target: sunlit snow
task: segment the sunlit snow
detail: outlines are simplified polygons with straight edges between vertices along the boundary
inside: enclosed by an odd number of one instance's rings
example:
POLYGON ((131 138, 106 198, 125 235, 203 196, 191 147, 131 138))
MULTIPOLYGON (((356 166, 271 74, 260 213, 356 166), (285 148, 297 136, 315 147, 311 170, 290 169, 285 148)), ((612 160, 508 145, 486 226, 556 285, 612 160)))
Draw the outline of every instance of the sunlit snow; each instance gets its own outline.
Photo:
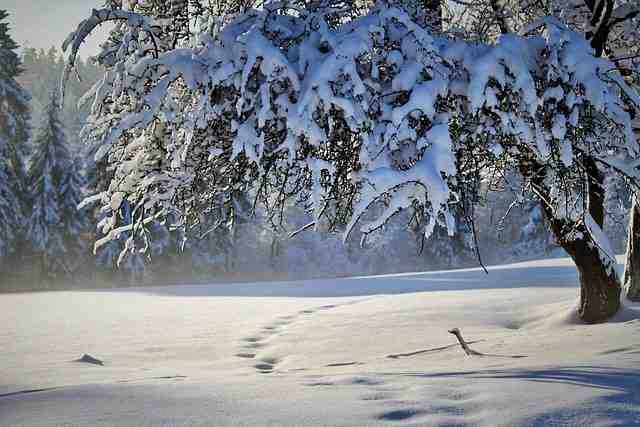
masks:
POLYGON ((1 295, 0 305, 0 422, 2 426, 98 425, 333 426, 371 426, 388 424, 496 426, 523 425, 640 425, 640 305, 627 305, 610 323, 583 326, 571 315, 578 294, 576 272, 568 258, 492 267, 488 276, 479 269, 324 280, 204 285, 1 295), (458 327, 473 349, 484 356, 466 356, 447 329, 458 327), (77 362, 84 353, 103 361, 105 366, 77 362))

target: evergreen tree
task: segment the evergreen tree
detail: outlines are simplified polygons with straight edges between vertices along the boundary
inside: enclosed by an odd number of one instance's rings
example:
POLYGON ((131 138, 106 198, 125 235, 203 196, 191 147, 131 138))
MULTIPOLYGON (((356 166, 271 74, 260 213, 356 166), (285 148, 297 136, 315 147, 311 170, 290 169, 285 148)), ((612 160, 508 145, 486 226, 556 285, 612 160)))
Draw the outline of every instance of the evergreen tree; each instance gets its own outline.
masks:
POLYGON ((75 266, 72 262, 79 259, 80 251, 84 246, 80 236, 86 228, 86 220, 82 212, 78 211, 77 206, 81 199, 83 181, 76 164, 69 151, 59 114, 57 91, 55 89, 46 110, 46 114, 35 140, 34 152, 30 164, 28 175, 30 201, 32 209, 27 225, 26 236, 36 254, 41 255, 43 272, 51 276, 72 272, 75 266))
POLYGON ((22 204, 21 195, 24 194, 24 170, 23 163, 25 144, 29 137, 29 96, 17 82, 16 78, 22 71, 20 60, 15 51, 18 47, 9 34, 8 24, 4 22, 8 15, 6 11, 0 9, 0 259, 5 257, 16 250, 16 238, 23 223, 22 204))
MULTIPOLYGON (((59 83, 64 64, 61 52, 52 47, 48 50, 25 47, 22 53, 22 61, 24 72, 19 76, 18 81, 32 96, 31 108, 34 122, 40 123, 49 100, 50 93, 59 83)), ((84 125, 90 108, 90 103, 79 103, 85 93, 89 92, 97 81, 101 79, 103 70, 89 60, 85 61, 81 59, 77 64, 77 73, 81 78, 73 78, 69 81, 65 95, 65 104, 60 113, 68 143, 71 147, 81 146, 80 131, 84 125)))
POLYGON ((82 169, 81 161, 77 158, 71 158, 68 166, 61 170, 61 174, 59 192, 59 203, 61 218, 61 222, 64 232, 64 241, 66 253, 75 255, 68 261, 75 260, 77 266, 82 262, 83 256, 87 248, 82 236, 89 228, 89 220, 85 211, 77 209, 83 198, 83 188, 85 184, 85 178, 80 172, 82 169))

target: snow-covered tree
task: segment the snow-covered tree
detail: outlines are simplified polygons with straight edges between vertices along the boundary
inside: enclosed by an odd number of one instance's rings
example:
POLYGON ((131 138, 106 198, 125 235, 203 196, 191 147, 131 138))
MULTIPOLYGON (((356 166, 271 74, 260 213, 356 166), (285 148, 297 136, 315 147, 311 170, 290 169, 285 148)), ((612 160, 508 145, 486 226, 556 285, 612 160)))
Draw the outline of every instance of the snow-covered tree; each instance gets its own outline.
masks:
MULTIPOLYGON (((61 73, 64 66, 64 61, 60 55, 60 51, 54 48, 47 50, 25 47, 22 51, 22 57, 24 72, 19 75, 18 82, 32 95, 31 106, 34 123, 39 123, 49 101, 51 92, 55 87, 59 87, 61 73)), ((81 130, 86 120, 88 109, 85 104, 77 105, 81 98, 93 85, 101 74, 100 68, 93 64, 90 59, 86 60, 79 59, 77 63, 77 72, 83 79, 70 79, 66 92, 64 109, 62 107, 60 116, 64 124, 69 145, 74 148, 82 147, 78 139, 81 130)))
POLYGON ((626 288, 626 297, 632 301, 640 301, 640 249, 638 245, 640 242, 640 215, 638 211, 638 206, 637 195, 634 195, 628 228, 627 247, 623 282, 626 288))
MULTIPOLYGON (((603 55, 609 57, 620 73, 629 81, 637 85, 640 69, 640 6, 637 1, 627 0, 584 0, 580 2, 576 0, 556 0, 560 6, 569 9, 570 18, 585 34, 594 49, 597 56, 603 55)), ((627 290, 626 294, 629 299, 639 301, 640 295, 640 240, 637 198, 633 196, 627 239, 627 252, 623 282, 627 290)), ((633 115, 638 115, 637 109, 633 115)))
POLYGON ((55 89, 47 107, 46 114, 35 138, 33 152, 28 169, 29 199, 30 211, 26 226, 26 237, 36 255, 41 257, 43 274, 53 276, 72 273, 81 258, 81 249, 85 246, 80 236, 86 229, 87 223, 84 214, 76 208, 83 197, 82 192, 83 179, 75 162, 69 151, 59 115, 59 98, 55 89))
POLYGON ((605 178, 605 199, 604 203, 605 217, 604 231, 610 237, 613 249, 615 253, 623 253, 627 242, 629 216, 632 203, 632 188, 623 178, 618 175, 612 175, 605 178))
POLYGON ((634 182, 637 149, 630 112, 639 99, 610 61, 598 57, 592 42, 553 17, 535 21, 519 35, 503 34, 494 44, 434 37, 431 30, 394 1, 380 1, 361 14, 346 14, 336 21, 334 5, 294 6, 288 3, 266 2, 261 9, 250 9, 217 30, 205 32, 179 48, 170 47, 171 30, 154 16, 120 9, 99 9, 69 37, 70 67, 82 40, 98 24, 112 20, 123 22, 123 41, 114 55, 109 82, 96 91, 94 106, 112 102, 99 133, 103 151, 114 171, 114 180, 101 196, 103 204, 114 213, 125 202, 134 207, 131 224, 115 214, 102 223, 106 242, 130 231, 134 243, 157 218, 174 215, 188 222, 199 216, 201 209, 237 187, 251 193, 272 219, 279 216, 294 198, 309 211, 314 228, 343 230, 346 240, 355 234, 368 235, 381 230, 402 210, 418 212, 425 238, 441 227, 452 235, 459 227, 455 212, 473 207, 484 182, 518 173, 523 191, 538 199, 558 243, 574 258, 582 280, 580 315, 587 322, 602 321, 618 310, 620 286, 602 229, 604 220, 602 185, 605 173, 618 173, 634 182))
MULTIPOLYGON (((70 155, 68 162, 60 172, 58 192, 58 203, 60 210, 60 222, 63 232, 63 241, 67 257, 74 257, 69 259, 67 264, 72 271, 76 270, 86 259, 87 244, 82 235, 88 232, 90 223, 88 213, 83 209, 78 208, 84 197, 84 187, 86 183, 86 179, 81 172, 83 170, 81 160, 70 155)), ((68 150, 68 142, 66 146, 68 150)), ((60 165, 64 164, 60 161, 60 165)))
MULTIPOLYGON (((514 30, 521 31, 531 21, 546 15, 554 15, 562 17, 570 27, 584 35, 597 57, 606 56, 611 62, 611 69, 616 68, 620 76, 625 78, 627 83, 637 81, 640 47, 640 7, 636 1, 622 0, 547 0, 532 2, 521 2, 482 0, 472 4, 462 13, 466 13, 467 22, 471 22, 472 32, 479 33, 480 39, 490 39, 500 33, 507 33, 514 30)), ((628 289, 627 293, 630 298, 640 294, 640 268, 633 267, 640 264, 640 255, 636 253, 635 248, 640 247, 640 242, 633 242, 634 236, 640 236, 634 229, 640 222, 633 218, 637 211, 634 207, 631 211, 631 221, 629 227, 627 258, 624 281, 628 289), (636 271, 638 278, 633 278, 636 271)), ((628 108, 633 118, 637 114, 637 102, 632 102, 633 106, 628 108)), ((628 93, 632 100, 637 94, 631 89, 628 93)), ((607 201, 613 201, 610 193, 597 198, 607 197, 607 201)), ((611 218, 607 223, 612 224, 611 218)), ((601 137, 606 139, 607 135, 601 137)))
POLYGON ((48 108, 45 124, 39 128, 35 143, 35 149, 29 165, 28 175, 31 209, 26 228, 26 237, 33 247, 37 254, 41 254, 43 273, 50 272, 54 274, 60 270, 65 270, 65 266, 59 266, 60 256, 64 254, 64 247, 62 233, 60 208, 58 202, 57 186, 59 177, 56 175, 59 171, 58 160, 59 155, 58 150, 64 145, 64 138, 57 113, 57 106, 54 102, 48 108))
POLYGON ((0 259, 4 260, 6 256, 16 250, 16 240, 24 221, 23 211, 24 179, 24 167, 23 158, 25 146, 29 136, 29 122, 30 118, 29 107, 29 96, 15 80, 22 70, 19 58, 15 51, 18 47, 9 34, 9 27, 6 21, 8 15, 6 11, 0 9, 0 259))

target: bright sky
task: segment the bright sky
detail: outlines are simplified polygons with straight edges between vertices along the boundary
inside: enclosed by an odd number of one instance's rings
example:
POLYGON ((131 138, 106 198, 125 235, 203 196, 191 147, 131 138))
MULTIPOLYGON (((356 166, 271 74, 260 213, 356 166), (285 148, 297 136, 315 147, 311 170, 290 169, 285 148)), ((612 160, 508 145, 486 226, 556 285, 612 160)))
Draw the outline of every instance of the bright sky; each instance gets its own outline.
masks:
MULTIPOLYGON (((47 49, 53 45, 60 50, 61 44, 71 31, 75 30, 80 21, 90 15, 92 9, 100 7, 104 2, 100 0, 0 0, 0 8, 8 10, 12 37, 22 47, 30 47, 47 49)), ((80 51, 81 57, 86 57, 97 53, 99 44, 104 40, 108 28, 104 27, 97 29, 80 51)))

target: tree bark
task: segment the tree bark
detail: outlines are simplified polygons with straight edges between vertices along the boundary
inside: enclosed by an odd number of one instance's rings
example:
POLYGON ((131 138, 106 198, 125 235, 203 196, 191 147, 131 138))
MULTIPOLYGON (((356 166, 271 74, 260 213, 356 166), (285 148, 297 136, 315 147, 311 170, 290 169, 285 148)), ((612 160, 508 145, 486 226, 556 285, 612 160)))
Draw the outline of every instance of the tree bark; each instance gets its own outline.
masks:
MULTIPOLYGON (((614 26, 634 17, 638 15, 638 10, 630 12, 624 17, 611 19, 615 4, 614 0, 597 1, 593 0, 584 0, 584 2, 592 14, 590 24, 596 29, 585 34, 586 38, 590 41, 597 57, 599 57, 607 50, 607 46, 611 30, 614 26)), ((634 301, 640 301, 640 216, 638 203, 634 195, 630 216, 625 267, 623 282, 626 289, 626 295, 629 300, 634 301)))
POLYGON ((578 270, 581 290, 578 312, 580 319, 587 323, 597 323, 605 321, 615 314, 620 307, 621 286, 614 268, 605 264, 601 258, 598 249, 590 238, 575 240, 561 245, 567 251, 575 263, 578 270))
POLYGON ((580 319, 587 323, 597 323, 605 321, 615 314, 620 308, 621 285, 613 265, 606 262, 602 258, 599 250, 584 224, 575 224, 571 225, 566 221, 561 221, 549 216, 548 208, 544 206, 545 215, 551 226, 551 230, 559 243, 571 257, 577 267, 581 291, 578 312, 580 319), (565 230, 568 226, 573 228, 583 237, 574 239, 567 239, 565 230))
MULTIPOLYGON (((582 222, 576 222, 563 218, 558 218, 554 213, 554 209, 546 201, 551 200, 550 193, 544 182, 544 175, 538 171, 538 175, 529 175, 541 201, 543 212, 557 241, 570 256, 576 265, 579 274, 580 290, 580 304, 578 310, 579 319, 587 323, 597 323, 605 321, 615 314, 620 307, 621 284, 614 267, 614 262, 603 259, 601 252, 586 225, 582 222)), ((597 168, 593 159, 585 159, 584 163, 589 172, 588 187, 588 213, 601 229, 604 221, 604 178, 597 168)), ((543 168, 538 165, 531 170, 543 171, 543 168)))
POLYGON ((626 296, 630 301, 640 302, 640 212, 637 198, 634 195, 630 216, 628 232, 628 237, 624 277, 623 282, 626 289, 626 296))

